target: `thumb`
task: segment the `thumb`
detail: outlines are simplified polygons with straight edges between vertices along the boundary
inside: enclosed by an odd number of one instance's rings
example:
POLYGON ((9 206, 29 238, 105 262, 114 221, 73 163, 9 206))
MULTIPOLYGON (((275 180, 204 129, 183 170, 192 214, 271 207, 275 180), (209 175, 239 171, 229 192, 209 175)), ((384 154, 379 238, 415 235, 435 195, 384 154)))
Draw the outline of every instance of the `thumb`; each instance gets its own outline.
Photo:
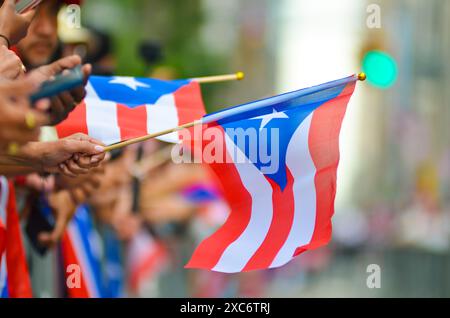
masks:
POLYGON ((92 72, 92 65, 90 64, 86 64, 82 66, 82 71, 84 75, 84 85, 87 85, 89 78, 92 72))
POLYGON ((25 13, 24 13, 21 15, 23 18, 27 23, 31 23, 33 19, 34 18, 36 13, 36 9, 32 9, 30 10, 25 13))
POLYGON ((50 71, 51 71, 52 75, 60 74, 63 70, 67 69, 71 69, 81 64, 81 62, 82 62, 80 57, 76 55, 71 55, 58 60, 55 62, 47 66, 50 71))

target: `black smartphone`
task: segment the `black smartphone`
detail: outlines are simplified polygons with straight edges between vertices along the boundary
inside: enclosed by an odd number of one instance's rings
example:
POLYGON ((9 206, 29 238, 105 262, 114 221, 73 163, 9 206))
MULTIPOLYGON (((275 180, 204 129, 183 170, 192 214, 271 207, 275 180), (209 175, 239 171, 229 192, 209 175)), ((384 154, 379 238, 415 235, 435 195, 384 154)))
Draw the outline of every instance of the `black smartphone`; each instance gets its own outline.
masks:
POLYGON ((51 208, 43 196, 37 196, 31 200, 31 209, 30 214, 25 227, 25 232, 33 248, 42 256, 46 254, 48 249, 47 247, 41 245, 38 239, 40 233, 45 232, 52 232, 54 228, 55 224, 51 208))
POLYGON ((73 69, 69 70, 62 74, 58 75, 52 80, 44 82, 41 86, 38 92, 34 93, 30 98, 32 103, 34 103, 40 99, 52 97, 57 95, 65 91, 67 91, 77 87, 84 83, 84 75, 82 71, 81 64, 73 69))

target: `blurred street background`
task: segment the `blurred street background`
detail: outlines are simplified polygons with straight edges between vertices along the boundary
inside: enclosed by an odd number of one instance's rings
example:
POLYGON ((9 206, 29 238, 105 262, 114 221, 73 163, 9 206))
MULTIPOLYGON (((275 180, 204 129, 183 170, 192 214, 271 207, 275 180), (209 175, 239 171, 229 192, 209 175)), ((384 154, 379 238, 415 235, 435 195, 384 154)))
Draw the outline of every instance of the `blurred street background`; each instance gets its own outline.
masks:
MULTIPOLYGON (((450 63, 450 0, 398 0, 394 1, 324 0, 86 0, 81 9, 81 30, 61 30, 61 37, 69 49, 94 59, 99 73, 132 76, 145 76, 165 79, 188 78, 244 71, 247 76, 244 82, 203 85, 204 99, 209 112, 268 96, 322 83, 363 71, 368 74, 368 81, 359 84, 349 107, 341 138, 341 163, 332 244, 301 256, 290 264, 278 270, 236 275, 227 275, 182 269, 197 244, 209 234, 192 219, 165 242, 169 245, 167 262, 152 274, 147 283, 136 290, 135 295, 143 297, 399 297, 450 297, 450 63), (372 263, 381 267, 381 289, 371 289, 367 285, 367 269, 372 263)), ((39 285, 38 278, 34 277, 34 284, 39 285)))

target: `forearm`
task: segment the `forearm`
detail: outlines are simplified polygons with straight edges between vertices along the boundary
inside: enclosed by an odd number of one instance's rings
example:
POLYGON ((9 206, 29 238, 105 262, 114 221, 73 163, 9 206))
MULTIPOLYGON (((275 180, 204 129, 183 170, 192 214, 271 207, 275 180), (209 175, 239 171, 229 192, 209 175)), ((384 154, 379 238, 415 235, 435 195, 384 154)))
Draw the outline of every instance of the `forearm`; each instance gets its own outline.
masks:
POLYGON ((4 45, 5 46, 9 49, 12 43, 11 42, 11 36, 10 31, 8 26, 3 23, 5 21, 0 21, 0 45, 4 45))
POLYGON ((43 148, 42 145, 44 143, 34 142, 29 142, 20 148, 15 155, 9 155, 4 153, 0 154, 0 167, 2 167, 2 170, 9 170, 13 171, 17 169, 18 170, 24 170, 34 172, 43 172, 41 157, 42 159, 42 155, 41 153, 43 148))
POLYGON ((27 175, 33 173, 38 172, 37 170, 31 167, 19 166, 10 165, 6 166, 4 165, 0 165, 0 175, 7 177, 13 177, 23 175, 27 175))

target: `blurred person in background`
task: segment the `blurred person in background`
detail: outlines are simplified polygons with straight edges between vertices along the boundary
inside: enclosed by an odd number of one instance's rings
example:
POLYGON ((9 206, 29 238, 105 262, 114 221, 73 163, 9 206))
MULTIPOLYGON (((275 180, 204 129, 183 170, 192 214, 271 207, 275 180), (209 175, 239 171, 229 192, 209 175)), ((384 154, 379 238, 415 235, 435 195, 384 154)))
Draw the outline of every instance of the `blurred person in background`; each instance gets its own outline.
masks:
POLYGON ((396 219, 397 230, 395 234, 396 244, 401 247, 412 247, 432 251, 436 253, 444 253, 448 251, 450 239, 450 218, 448 214, 444 212, 442 205, 439 191, 440 185, 439 177, 436 165, 431 162, 424 162, 417 170, 415 178, 415 187, 413 197, 404 209, 404 213, 398 215, 396 219))
MULTIPOLYGON (((93 66, 92 75, 108 76, 112 76, 115 74, 116 64, 116 60, 112 52, 112 37, 107 33, 103 32, 91 27, 83 27, 80 29, 74 29, 67 26, 67 23, 60 22, 59 27, 59 33, 63 44, 64 50, 63 55, 65 56, 73 54, 77 54, 83 57, 83 60, 93 66)), ((61 12, 60 15, 65 16, 61 12)))
POLYGON ((33 20, 28 31, 28 34, 17 44, 17 51, 28 70, 53 62, 61 55, 58 51, 59 47, 59 42, 57 30, 57 15, 64 1, 56 0, 47 0, 42 2, 36 10, 36 16, 33 20))

